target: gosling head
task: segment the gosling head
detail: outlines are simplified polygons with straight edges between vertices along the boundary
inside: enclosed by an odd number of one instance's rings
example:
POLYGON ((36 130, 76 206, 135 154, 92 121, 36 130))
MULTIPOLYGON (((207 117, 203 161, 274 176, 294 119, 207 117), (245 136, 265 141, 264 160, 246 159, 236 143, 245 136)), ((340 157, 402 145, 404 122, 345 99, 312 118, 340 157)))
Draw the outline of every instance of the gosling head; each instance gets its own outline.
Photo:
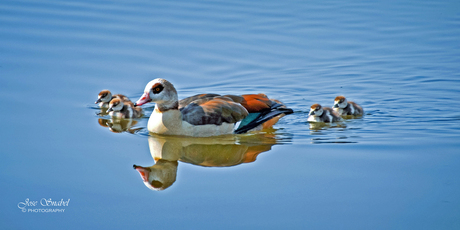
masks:
POLYGON ((321 105, 319 104, 315 104, 311 106, 309 115, 312 116, 321 116, 323 114, 323 110, 321 105))
POLYGON ((107 112, 112 112, 110 111, 118 112, 122 110, 124 104, 123 103, 119 98, 114 98, 116 99, 111 100, 109 104, 109 108, 108 108, 107 112))
POLYGON ((343 96, 337 96, 334 101, 334 105, 333 108, 338 108, 342 109, 346 107, 348 104, 347 99, 343 96))
POLYGON ((99 93, 98 98, 95 102, 95 104, 101 103, 102 102, 106 103, 110 102, 110 101, 112 97, 112 95, 110 91, 108 90, 103 90, 99 93))

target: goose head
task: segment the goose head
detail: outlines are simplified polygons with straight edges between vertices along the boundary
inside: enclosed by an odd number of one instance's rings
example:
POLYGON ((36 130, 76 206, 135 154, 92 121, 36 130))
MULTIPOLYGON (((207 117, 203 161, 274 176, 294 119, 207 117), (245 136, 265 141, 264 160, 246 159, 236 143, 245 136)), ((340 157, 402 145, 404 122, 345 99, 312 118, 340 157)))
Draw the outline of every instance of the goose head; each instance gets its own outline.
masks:
POLYGON ((145 86, 144 92, 140 99, 135 103, 135 106, 140 106, 150 102, 156 103, 158 108, 162 111, 170 109, 178 109, 178 99, 177 92, 173 85, 168 81, 164 79, 158 78, 151 81, 145 86))

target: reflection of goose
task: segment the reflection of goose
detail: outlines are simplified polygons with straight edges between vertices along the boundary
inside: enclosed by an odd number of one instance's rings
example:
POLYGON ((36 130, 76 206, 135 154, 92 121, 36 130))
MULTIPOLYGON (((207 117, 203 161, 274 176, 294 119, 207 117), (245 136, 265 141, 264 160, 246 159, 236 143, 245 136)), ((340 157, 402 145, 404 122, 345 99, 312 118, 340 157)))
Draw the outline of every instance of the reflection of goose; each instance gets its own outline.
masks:
POLYGON ((251 130, 258 130, 269 127, 276 123, 280 117, 294 112, 278 101, 269 99, 265 94, 254 94, 238 96, 234 95, 202 94, 193 96, 179 101, 177 92, 173 85, 167 80, 158 78, 149 82, 145 88, 144 93, 140 99, 135 103, 139 106, 150 102, 156 103, 155 108, 150 117, 147 128, 150 132, 159 134, 191 136, 199 137, 214 136, 237 133, 244 133, 251 130))
POLYGON ((175 183, 178 164, 178 161, 206 167, 227 167, 255 161, 258 154, 270 150, 273 145, 278 141, 272 136, 262 135, 240 136, 223 136, 216 138, 190 138, 174 136, 159 136, 155 135, 148 138, 149 146, 151 154, 155 162, 154 166, 144 167, 134 165, 134 168, 139 172, 142 179, 147 187, 153 190, 163 190, 175 183))

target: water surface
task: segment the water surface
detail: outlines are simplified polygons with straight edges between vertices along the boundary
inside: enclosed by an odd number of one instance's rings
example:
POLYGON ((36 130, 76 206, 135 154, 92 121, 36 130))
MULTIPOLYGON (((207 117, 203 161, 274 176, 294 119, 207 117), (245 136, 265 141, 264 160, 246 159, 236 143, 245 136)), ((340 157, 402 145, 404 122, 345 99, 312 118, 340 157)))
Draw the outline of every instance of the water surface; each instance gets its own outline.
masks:
POLYGON ((0 180, 2 184, 1 225, 4 229, 57 228, 76 229, 145 227, 155 229, 338 229, 458 229, 460 225, 460 202, 459 163, 460 109, 457 105, 460 98, 460 4, 456 1, 327 1, 315 2, 293 1, 73 1, 5 1, 0 2, 0 101, 3 107, 1 115, 3 122, 0 180), (105 89, 124 94, 135 100, 141 95, 146 83, 157 77, 166 78, 176 86, 180 98, 200 93, 240 94, 261 92, 280 100, 296 111, 267 132, 205 141, 149 136, 145 129, 152 104, 146 107, 146 116, 129 124, 110 125, 93 105, 99 91, 105 89), (316 102, 330 107, 337 95, 343 95, 364 107, 366 114, 363 118, 347 120, 341 124, 311 129, 307 121, 309 107, 316 102), (138 172, 132 166, 160 166, 157 161, 163 162, 174 181, 158 191, 147 188, 138 172), (71 200, 63 213, 22 213, 17 204, 26 200, 39 201, 43 199, 71 200), (151 148, 165 142, 181 149, 151 148))

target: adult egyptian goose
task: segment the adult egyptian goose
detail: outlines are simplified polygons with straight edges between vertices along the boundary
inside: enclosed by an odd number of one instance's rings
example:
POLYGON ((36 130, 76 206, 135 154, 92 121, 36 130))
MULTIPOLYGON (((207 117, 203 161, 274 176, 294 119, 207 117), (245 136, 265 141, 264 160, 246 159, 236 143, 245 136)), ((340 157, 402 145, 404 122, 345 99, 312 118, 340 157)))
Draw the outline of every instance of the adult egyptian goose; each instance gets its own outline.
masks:
POLYGON ((115 118, 138 118, 142 116, 142 108, 140 107, 134 107, 134 104, 131 102, 124 102, 119 98, 115 98, 110 101, 109 106, 107 112, 109 112, 109 115, 115 118))
POLYGON ((237 96, 233 95, 201 94, 186 98, 180 101, 178 99, 177 91, 171 83, 167 80, 158 78, 149 82, 145 88, 144 93, 134 106, 139 106, 151 102, 157 103, 149 119, 147 127, 150 132, 159 134, 172 135, 179 135, 199 137, 203 137, 230 134, 238 134, 269 127, 276 123, 280 118, 286 114, 293 113, 293 110, 285 107, 282 103, 269 99, 265 94, 253 94, 237 96))
POLYGON ((319 104, 315 104, 311 106, 309 115, 308 120, 310 122, 329 122, 327 123, 335 122, 343 120, 342 119, 339 114, 338 114, 331 108, 327 107, 323 107, 319 104))
POLYGON ((108 90, 103 90, 98 94, 98 98, 95 102, 95 104, 98 104, 100 108, 108 108, 109 106, 110 101, 115 98, 118 98, 125 102, 131 102, 129 98, 121 94, 116 94, 112 96, 111 92, 108 90))
POLYGON ((364 112, 362 107, 354 102, 350 101, 346 101, 348 100, 343 96, 337 96, 334 101, 334 105, 333 108, 339 115, 344 116, 349 115, 358 116, 362 116, 364 112))

